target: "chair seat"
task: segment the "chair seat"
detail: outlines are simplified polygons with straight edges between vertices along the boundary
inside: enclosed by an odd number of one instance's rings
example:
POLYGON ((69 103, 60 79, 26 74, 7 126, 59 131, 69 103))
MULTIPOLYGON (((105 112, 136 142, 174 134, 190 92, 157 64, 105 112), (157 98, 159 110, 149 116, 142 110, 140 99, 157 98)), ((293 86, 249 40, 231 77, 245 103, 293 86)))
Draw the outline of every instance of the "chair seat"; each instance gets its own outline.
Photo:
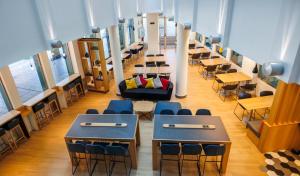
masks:
POLYGON ((182 147, 182 154, 187 155, 197 155, 201 154, 202 148, 200 144, 183 144, 182 147))
POLYGON ((119 114, 122 111, 132 111, 133 113, 133 104, 131 100, 111 100, 107 108, 107 109, 112 110, 119 114))
POLYGON ((173 111, 175 115, 176 113, 177 115, 178 110, 181 109, 181 104, 177 102, 170 102, 158 101, 155 108, 154 114, 160 114, 161 111, 165 109, 169 109, 173 111))

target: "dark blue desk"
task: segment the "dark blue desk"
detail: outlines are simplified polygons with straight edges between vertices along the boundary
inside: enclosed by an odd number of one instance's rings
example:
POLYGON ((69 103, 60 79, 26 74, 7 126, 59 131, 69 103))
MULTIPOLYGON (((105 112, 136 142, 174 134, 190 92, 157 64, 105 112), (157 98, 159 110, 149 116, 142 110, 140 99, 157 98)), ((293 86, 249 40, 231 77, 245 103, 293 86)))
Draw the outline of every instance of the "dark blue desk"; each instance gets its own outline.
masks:
POLYGON ((184 142, 194 143, 213 144, 224 144, 226 149, 223 159, 222 166, 224 173, 226 170, 231 144, 231 142, 220 118, 212 116, 199 116, 177 115, 155 115, 154 120, 154 130, 153 135, 152 146, 153 170, 157 170, 159 161, 159 146, 160 142, 179 142, 177 143, 184 142), (196 124, 215 125, 215 129, 195 129, 187 128, 167 128, 163 127, 163 124, 196 124))
POLYGON ((136 115, 118 114, 111 115, 93 114, 83 114, 77 116, 72 125, 65 136, 65 141, 70 142, 73 140, 99 141, 115 141, 126 142, 130 143, 130 153, 132 161, 132 167, 136 169, 137 167, 136 145, 141 143, 140 142, 139 123, 136 115), (80 126, 81 122, 100 123, 125 123, 128 125, 125 127, 98 127, 80 126))

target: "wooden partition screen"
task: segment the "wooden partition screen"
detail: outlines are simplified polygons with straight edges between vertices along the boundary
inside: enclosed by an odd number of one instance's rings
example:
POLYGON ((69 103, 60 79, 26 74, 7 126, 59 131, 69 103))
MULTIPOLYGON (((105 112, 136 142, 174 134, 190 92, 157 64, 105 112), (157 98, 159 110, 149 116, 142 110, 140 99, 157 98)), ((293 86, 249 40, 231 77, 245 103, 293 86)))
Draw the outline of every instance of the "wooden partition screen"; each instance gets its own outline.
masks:
POLYGON ((268 119, 264 121, 264 124, 261 136, 259 142, 259 148, 261 152, 275 151, 282 149, 300 149, 300 85, 294 84, 287 84, 281 81, 280 80, 274 99, 273 104, 271 108, 270 114, 268 119))

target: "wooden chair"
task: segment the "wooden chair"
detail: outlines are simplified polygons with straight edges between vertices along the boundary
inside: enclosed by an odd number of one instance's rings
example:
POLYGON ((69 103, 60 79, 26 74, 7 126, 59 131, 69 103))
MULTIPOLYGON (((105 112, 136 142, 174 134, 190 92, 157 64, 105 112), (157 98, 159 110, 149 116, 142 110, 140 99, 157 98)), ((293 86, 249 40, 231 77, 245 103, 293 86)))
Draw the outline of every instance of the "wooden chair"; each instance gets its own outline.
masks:
POLYGON ((49 114, 47 113, 46 112, 45 106, 44 102, 40 102, 38 103, 32 107, 33 112, 35 115, 36 119, 39 129, 42 129, 49 121, 49 114))
POLYGON ((6 153, 10 151, 12 152, 14 151, 13 142, 12 144, 13 138, 12 140, 11 135, 8 134, 4 128, 0 128, 0 155, 2 156, 6 153))
POLYGON ((17 118, 16 118, 12 120, 6 124, 5 128, 8 132, 8 133, 11 137, 13 144, 14 148, 17 148, 19 143, 23 142, 22 141, 27 139, 20 125, 20 120, 17 118))

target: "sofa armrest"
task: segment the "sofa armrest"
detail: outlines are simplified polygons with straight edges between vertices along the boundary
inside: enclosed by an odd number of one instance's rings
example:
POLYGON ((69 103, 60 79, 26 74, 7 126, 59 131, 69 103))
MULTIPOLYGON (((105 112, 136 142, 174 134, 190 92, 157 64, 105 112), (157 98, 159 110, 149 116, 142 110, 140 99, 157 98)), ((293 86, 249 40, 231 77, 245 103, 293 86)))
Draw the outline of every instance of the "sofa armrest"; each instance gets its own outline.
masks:
POLYGON ((171 99, 173 88, 174 87, 172 82, 169 82, 168 89, 167 90, 168 94, 168 98, 171 99))
POLYGON ((127 89, 125 80, 124 80, 120 82, 119 87, 121 95, 123 95, 124 91, 127 89))

